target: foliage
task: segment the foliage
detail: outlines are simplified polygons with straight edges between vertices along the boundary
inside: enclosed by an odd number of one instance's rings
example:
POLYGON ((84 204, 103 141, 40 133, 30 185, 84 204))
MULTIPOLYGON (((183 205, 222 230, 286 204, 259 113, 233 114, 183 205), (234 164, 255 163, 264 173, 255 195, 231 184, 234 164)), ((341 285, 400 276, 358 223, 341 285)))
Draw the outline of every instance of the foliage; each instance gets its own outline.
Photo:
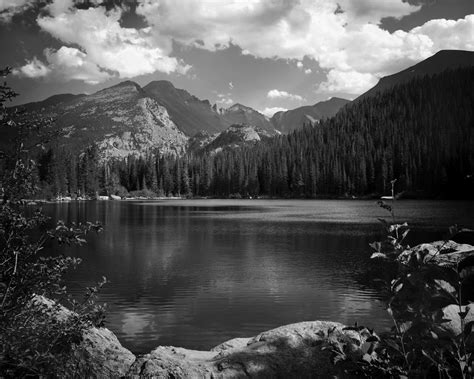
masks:
MULTIPOLYGON (((472 332, 473 322, 465 323, 466 318, 473 308, 463 294, 466 289, 460 276, 460 269, 464 264, 463 260, 453 264, 438 264, 437 256, 451 252, 448 240, 440 243, 435 252, 424 249, 408 252, 409 246, 404 243, 409 230, 407 224, 395 224, 393 206, 380 201, 379 205, 392 214, 393 222, 382 220, 387 236, 384 241, 372 243, 371 246, 374 251, 371 258, 387 260, 398 264, 398 270, 394 278, 388 284, 388 293, 387 310, 393 320, 394 325, 390 333, 383 334, 379 340, 374 340, 369 348, 372 354, 369 358, 365 356, 356 362, 349 359, 338 347, 333 347, 337 364, 343 364, 347 372, 367 377, 403 377, 418 378, 435 376, 441 378, 472 378, 474 336, 472 332), (446 322, 457 323, 460 333, 455 335, 444 327, 446 322), (457 312, 448 313, 446 307, 456 308, 457 312)), ((450 229, 450 237, 457 233, 458 229, 454 227, 450 229)))
MULTIPOLYGON (((7 108, 5 103, 16 94, 4 83, 0 88, 0 127, 10 129, 11 141, 4 145, 0 157, 0 193, 1 197, 0 212, 0 376, 55 375, 67 368, 68 355, 76 343, 80 342, 83 330, 92 325, 102 325, 104 316, 103 309, 94 302, 98 287, 90 287, 83 301, 77 302, 69 296, 63 283, 63 274, 80 263, 80 259, 62 256, 51 257, 41 252, 47 240, 53 240, 60 244, 83 244, 88 233, 92 231, 99 231, 102 227, 97 223, 83 223, 67 225, 60 220, 52 230, 44 230, 48 219, 40 209, 33 210, 25 204, 23 199, 35 195, 37 171, 36 162, 31 158, 36 148, 40 148, 56 134, 51 120, 32 119, 28 121, 20 114, 7 108), (54 312, 37 300, 43 297, 55 300, 49 308, 61 309, 60 301, 71 304, 73 313, 68 317, 56 317, 54 312)), ((0 71, 0 76, 5 76, 10 72, 6 69, 0 71)), ((106 283, 103 279, 99 287, 106 283)))

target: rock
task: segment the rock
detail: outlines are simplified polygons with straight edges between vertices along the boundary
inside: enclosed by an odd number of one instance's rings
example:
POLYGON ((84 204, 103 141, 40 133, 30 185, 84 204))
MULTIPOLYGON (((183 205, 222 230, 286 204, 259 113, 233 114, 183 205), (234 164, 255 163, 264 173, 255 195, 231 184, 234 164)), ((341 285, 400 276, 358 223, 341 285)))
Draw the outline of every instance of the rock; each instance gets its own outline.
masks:
MULTIPOLYGON (((91 327, 83 332, 81 343, 73 347, 70 359, 65 366, 65 371, 59 376, 74 377, 88 377, 99 378, 120 377, 126 375, 130 367, 135 360, 135 356, 128 350, 122 346, 115 335, 109 330, 105 328, 101 328, 91 327)), ((36 295, 31 302, 32 306, 43 309, 42 313, 63 322, 73 315, 73 312, 49 299, 42 296, 36 295)))
POLYGON ((81 371, 75 370, 74 375, 78 375, 81 372, 88 376, 103 378, 116 377, 120 377, 126 375, 136 358, 131 352, 122 346, 115 335, 109 329, 93 327, 85 331, 83 335, 83 341, 75 350, 71 360, 81 371))
POLYGON ((111 200, 121 200, 121 197, 116 195, 111 194, 110 197, 111 200))
POLYGON ((423 256, 423 263, 428 263, 446 267, 456 267, 459 262, 465 258, 472 256, 474 256, 474 246, 467 244, 460 244, 449 239, 448 241, 437 241, 429 243, 424 243, 416 246, 403 252, 398 258, 401 263, 407 263, 416 256, 423 256))
POLYGON ((446 334, 453 338, 461 334, 462 330, 461 325, 461 320, 459 312, 465 312, 467 307, 469 308, 466 316, 464 320, 465 325, 470 322, 474 322, 474 304, 471 303, 467 306, 461 306, 461 310, 457 304, 451 304, 443 308, 443 318, 450 320, 441 324, 437 333, 441 335, 446 334))
POLYGON ((148 354, 138 357, 127 375, 133 377, 184 378, 231 378, 250 377, 254 378, 265 377, 338 377, 340 373, 331 361, 331 351, 323 348, 328 346, 331 341, 346 345, 346 351, 360 358, 363 354, 359 346, 363 346, 366 338, 352 330, 343 330, 344 325, 338 323, 322 321, 313 321, 288 325, 264 332, 252 338, 239 338, 231 340, 217 346, 209 351, 199 351, 165 346, 159 347, 148 354))
POLYGON ((226 350, 245 347, 251 340, 251 338, 236 338, 229 340, 211 349, 211 351, 218 352, 224 351, 226 350))

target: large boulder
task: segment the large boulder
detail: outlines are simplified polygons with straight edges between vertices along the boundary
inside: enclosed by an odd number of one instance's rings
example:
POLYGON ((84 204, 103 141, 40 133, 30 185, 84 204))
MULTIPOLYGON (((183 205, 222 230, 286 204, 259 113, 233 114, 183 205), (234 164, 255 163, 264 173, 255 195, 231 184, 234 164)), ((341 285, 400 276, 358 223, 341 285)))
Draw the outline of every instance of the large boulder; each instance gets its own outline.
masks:
POLYGON ((166 346, 162 346, 143 356, 138 357, 127 375, 133 377, 182 378, 226 378, 311 377, 322 378, 337 377, 341 374, 333 363, 331 348, 332 344, 343 345, 346 352, 355 359, 362 357, 364 344, 368 336, 353 330, 346 329, 342 324, 324 321, 312 321, 288 325, 264 332, 252 338, 242 338, 234 339, 217 346, 209 351, 198 351, 166 346))
MULTIPOLYGON (((80 343, 72 347, 70 358, 64 368, 64 372, 60 376, 73 377, 105 378, 116 377, 120 377, 126 375, 136 358, 135 355, 121 345, 116 336, 108 328, 102 328, 90 327, 82 332, 82 339, 80 343)), ((32 299, 31 305, 41 310, 43 314, 60 322, 63 322, 73 315, 72 311, 53 301, 42 296, 37 295, 32 299)))

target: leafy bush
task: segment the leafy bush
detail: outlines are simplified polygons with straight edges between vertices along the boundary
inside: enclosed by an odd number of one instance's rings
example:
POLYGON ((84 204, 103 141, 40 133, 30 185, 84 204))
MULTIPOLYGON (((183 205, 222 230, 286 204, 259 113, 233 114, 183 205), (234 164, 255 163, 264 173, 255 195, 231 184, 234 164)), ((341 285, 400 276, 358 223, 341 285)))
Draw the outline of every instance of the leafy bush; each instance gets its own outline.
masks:
MULTIPOLYGON (((80 263, 80 259, 62 256, 51 257, 40 254, 47 240, 54 240, 60 244, 84 244, 87 233, 101 230, 101 225, 97 223, 86 223, 66 225, 60 220, 52 230, 44 230, 48 219, 40 209, 30 212, 22 199, 34 196, 36 191, 36 162, 30 158, 34 155, 34 150, 56 134, 51 120, 32 119, 22 120, 21 115, 5 107, 6 101, 14 97, 15 93, 4 83, 0 88, 0 127, 10 129, 11 141, 3 145, 3 149, 0 154, 0 236, 0 376, 11 376, 40 375, 55 376, 66 369, 68 364, 68 354, 81 340, 83 331, 93 325, 102 325, 104 318, 103 308, 94 302, 99 287, 105 283, 105 279, 96 287, 89 288, 82 303, 75 301, 67 292, 63 282, 63 274, 80 263), (59 302, 68 303, 75 313, 70 317, 61 318, 51 317, 51 313, 36 301, 40 295, 53 300, 54 307, 60 307, 59 302), (33 237, 43 230, 39 237, 33 237), (32 144, 26 147, 26 141, 32 144)), ((0 77, 9 74, 9 69, 0 71, 0 77)))
MULTIPOLYGON (((372 258, 395 262, 398 268, 394 277, 387 285, 388 300, 387 308, 394 325, 391 331, 374 340, 368 349, 369 353, 356 362, 350 359, 343 352, 333 347, 336 364, 344 366, 346 372, 367 377, 402 377, 417 378, 428 377, 451 378, 472 378, 474 336, 472 332, 473 322, 465 321, 472 307, 464 293, 466 288, 460 275, 461 269, 472 256, 456 262, 440 264, 436 260, 441 255, 451 252, 449 239, 437 244, 435 252, 424 249, 408 252, 409 247, 404 241, 409 232, 408 224, 396 224, 393 206, 379 201, 379 205, 390 212, 392 216, 392 223, 381 219, 386 232, 386 237, 383 241, 371 243, 373 251, 372 258), (446 322, 456 323, 459 319, 459 334, 454 335, 443 328, 446 322)), ((450 238, 460 231, 454 227, 450 229, 450 238)), ((363 326, 357 330, 367 330, 363 326)))

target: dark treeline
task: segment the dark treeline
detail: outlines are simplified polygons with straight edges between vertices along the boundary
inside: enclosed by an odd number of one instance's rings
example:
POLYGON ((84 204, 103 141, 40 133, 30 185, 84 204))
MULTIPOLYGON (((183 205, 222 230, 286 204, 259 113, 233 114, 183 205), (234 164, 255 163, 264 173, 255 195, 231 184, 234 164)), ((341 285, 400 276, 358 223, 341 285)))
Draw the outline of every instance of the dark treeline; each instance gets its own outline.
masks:
POLYGON ((139 191, 148 194, 152 192, 160 196, 212 196, 217 197, 242 196, 307 197, 388 194, 391 179, 397 179, 397 191, 417 193, 423 196, 439 196, 451 198, 472 198, 474 194, 473 178, 474 168, 474 94, 472 87, 474 80, 474 68, 448 71, 435 76, 416 79, 377 96, 352 103, 332 118, 314 126, 309 125, 286 136, 280 136, 253 146, 225 150, 218 153, 189 153, 183 157, 163 156, 152 152, 140 157, 132 156, 100 163, 98 149, 93 146, 79 156, 74 156, 59 148, 52 148, 40 158, 38 176, 44 187, 52 194, 80 194, 93 195, 97 193, 124 195, 128 192, 139 191))

